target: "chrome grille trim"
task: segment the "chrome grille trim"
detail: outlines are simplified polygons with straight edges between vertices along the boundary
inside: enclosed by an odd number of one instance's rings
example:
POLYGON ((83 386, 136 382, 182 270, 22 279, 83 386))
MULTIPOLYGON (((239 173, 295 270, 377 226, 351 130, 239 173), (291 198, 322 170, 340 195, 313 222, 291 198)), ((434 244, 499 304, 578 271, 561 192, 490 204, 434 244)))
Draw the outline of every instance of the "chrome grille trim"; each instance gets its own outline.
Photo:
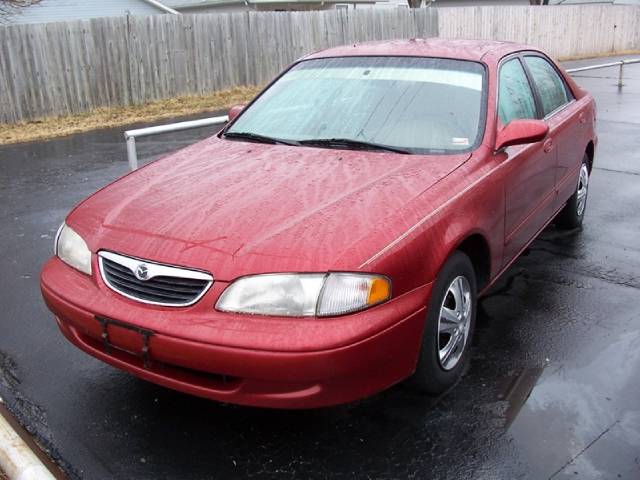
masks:
POLYGON ((186 307, 194 304, 203 297, 213 283, 213 276, 205 272, 176 266, 168 265, 102 250, 98 254, 98 261, 102 279, 108 288, 127 298, 146 304, 173 307, 186 307), (140 265, 144 265, 147 270, 147 277, 142 281, 135 273, 140 265))

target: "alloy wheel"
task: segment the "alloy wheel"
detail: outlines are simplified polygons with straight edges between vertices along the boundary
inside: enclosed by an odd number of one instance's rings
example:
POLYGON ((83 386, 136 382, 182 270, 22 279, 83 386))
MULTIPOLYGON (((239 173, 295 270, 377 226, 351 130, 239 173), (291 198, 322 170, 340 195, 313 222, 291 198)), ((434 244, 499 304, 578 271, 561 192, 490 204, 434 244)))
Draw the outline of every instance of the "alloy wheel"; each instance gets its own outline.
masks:
POLYGON ((589 174, 587 166, 584 163, 581 168, 579 178, 577 192, 577 214, 579 217, 582 216, 585 210, 588 190, 589 174))
POLYGON ((450 284, 442 301, 438 323, 438 355, 441 367, 445 370, 451 370, 457 365, 461 358, 467 343, 472 315, 471 292, 470 284, 467 278, 463 276, 458 276, 450 284))

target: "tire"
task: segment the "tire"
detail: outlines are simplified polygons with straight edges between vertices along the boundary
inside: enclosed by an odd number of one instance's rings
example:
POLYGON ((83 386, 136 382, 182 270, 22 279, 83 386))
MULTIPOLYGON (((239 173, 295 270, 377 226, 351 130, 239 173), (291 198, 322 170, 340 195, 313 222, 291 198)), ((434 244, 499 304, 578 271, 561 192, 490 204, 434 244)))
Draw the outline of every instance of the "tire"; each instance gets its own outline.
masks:
POLYGON ((583 223, 588 194, 589 176, 589 170, 588 166, 589 158, 585 153, 582 163, 576 189, 564 207, 557 216, 555 222, 556 226, 561 229, 575 229, 581 227, 583 223))
POLYGON ((442 393, 454 385, 462 375, 468 360, 471 341, 475 325, 477 306, 477 284, 473 266, 468 256, 461 252, 455 252, 446 262, 436 280, 428 307, 424 332, 416 370, 409 382, 412 386, 422 392, 434 395, 442 393), (454 294, 455 289, 462 291, 467 300, 462 302, 457 301, 458 296, 454 294), (451 313, 461 313, 456 327, 452 321, 451 313), (447 356, 447 350, 451 345, 456 345, 447 356), (457 328, 453 333, 444 331, 452 328, 457 328), (449 312, 444 312, 445 307, 449 312), (455 340, 455 344, 449 343, 455 340))

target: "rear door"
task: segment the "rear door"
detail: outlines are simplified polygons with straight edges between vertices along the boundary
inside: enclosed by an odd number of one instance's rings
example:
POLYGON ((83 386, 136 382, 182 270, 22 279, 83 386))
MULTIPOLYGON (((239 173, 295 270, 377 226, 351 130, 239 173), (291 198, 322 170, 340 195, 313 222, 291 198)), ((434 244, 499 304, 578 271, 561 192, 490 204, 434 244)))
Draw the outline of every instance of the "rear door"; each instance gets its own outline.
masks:
MULTIPOLYGON (((508 262, 519 253, 544 225, 552 213, 555 197, 555 175, 557 156, 552 139, 549 135, 544 141, 530 144, 509 147, 505 149, 505 217, 504 263, 508 262)), ((503 61, 500 66, 498 93, 498 130, 505 128, 514 119, 540 119, 543 115, 539 101, 535 97, 531 82, 519 56, 514 56, 503 61)))
POLYGON ((584 137, 583 132, 587 127, 585 114, 576 101, 561 75, 553 64, 541 54, 533 53, 523 55, 524 63, 539 98, 545 121, 549 127, 549 137, 557 156, 555 183, 558 194, 554 203, 555 210, 559 209, 575 190, 579 170, 586 145, 576 145, 578 141, 584 137))

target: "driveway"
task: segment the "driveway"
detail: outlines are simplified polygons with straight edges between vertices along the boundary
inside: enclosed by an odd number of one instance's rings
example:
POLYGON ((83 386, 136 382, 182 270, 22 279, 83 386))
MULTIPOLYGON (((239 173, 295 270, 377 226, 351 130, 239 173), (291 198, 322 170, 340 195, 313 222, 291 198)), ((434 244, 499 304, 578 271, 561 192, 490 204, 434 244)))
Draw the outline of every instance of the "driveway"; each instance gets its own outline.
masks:
MULTIPOLYGON (((50 141, 0 147, 0 220, 2 224, 0 270, 0 394, 7 406, 73 478, 209 479, 242 477, 315 478, 640 478, 640 216, 640 65, 626 67, 626 84, 620 92, 616 86, 617 68, 581 73, 575 78, 597 97, 600 144, 596 156, 584 231, 567 233, 548 228, 482 301, 470 370, 453 390, 438 398, 424 398, 401 385, 356 404, 311 411, 272 411, 225 405, 191 397, 144 382, 89 357, 64 340, 41 299, 38 282, 40 266, 52 253, 54 232, 74 203, 128 171, 122 129, 97 131, 50 141)), ((138 142, 140 156, 149 160, 212 134, 211 128, 147 138, 138 142)), ((608 58, 571 64, 605 63, 608 58)))

